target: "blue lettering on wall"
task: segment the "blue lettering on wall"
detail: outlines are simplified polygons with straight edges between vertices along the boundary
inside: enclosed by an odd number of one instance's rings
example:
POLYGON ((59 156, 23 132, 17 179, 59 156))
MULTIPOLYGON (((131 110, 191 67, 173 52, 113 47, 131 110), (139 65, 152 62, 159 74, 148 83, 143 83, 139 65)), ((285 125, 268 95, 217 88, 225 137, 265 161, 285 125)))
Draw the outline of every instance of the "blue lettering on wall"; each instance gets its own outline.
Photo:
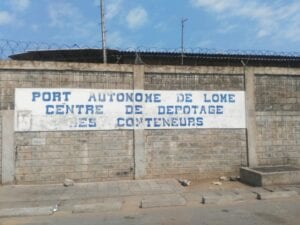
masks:
POLYGON ((84 128, 92 128, 97 127, 97 119, 92 117, 79 117, 81 118, 77 118, 75 125, 75 127, 84 128))
POLYGON ((46 114, 49 115, 53 115, 54 113, 54 106, 52 105, 46 105, 46 114))
POLYGON ((37 106, 41 113, 32 115, 48 115, 51 120, 55 121, 55 115, 61 122, 66 115, 66 121, 73 121, 73 127, 82 128, 96 127, 100 129, 114 129, 119 128, 123 129, 130 128, 147 128, 151 129, 164 128, 195 128, 204 126, 208 128, 213 127, 217 123, 216 127, 229 126, 224 124, 232 124, 236 127, 236 122, 233 117, 237 115, 240 110, 243 114, 243 104, 233 104, 237 101, 243 103, 242 96, 243 93, 232 91, 172 91, 165 93, 162 91, 146 91, 140 90, 136 91, 128 90, 93 90, 89 91, 85 90, 81 90, 83 94, 75 92, 58 89, 54 91, 50 89, 34 89, 33 91, 29 91, 27 95, 33 106, 37 106), (207 124, 208 121, 214 125, 207 124), (111 120, 115 120, 113 124, 111 120))
POLYGON ((32 92, 32 102, 37 102, 35 101, 40 100, 46 102, 51 102, 49 101, 58 102, 62 102, 60 101, 68 102, 71 94, 71 92, 59 92, 55 91, 51 92, 48 91, 44 92, 32 92))
POLYGON ((215 93, 208 95, 209 94, 204 94, 204 102, 207 103, 234 103, 235 101, 235 94, 219 93, 215 93))
POLYGON ((177 97, 177 102, 185 102, 189 103, 187 102, 192 102, 192 94, 190 93, 180 93, 182 94, 178 94, 177 97))
POLYGON ((169 105, 163 106, 165 105, 160 105, 157 107, 157 111, 158 115, 182 115, 180 114, 187 115, 207 114, 223 114, 223 106, 221 105, 169 105))
POLYGON ((142 110, 143 106, 142 108, 142 105, 126 105, 125 108, 125 112, 127 115, 130 114, 136 114, 138 115, 143 113, 142 110))

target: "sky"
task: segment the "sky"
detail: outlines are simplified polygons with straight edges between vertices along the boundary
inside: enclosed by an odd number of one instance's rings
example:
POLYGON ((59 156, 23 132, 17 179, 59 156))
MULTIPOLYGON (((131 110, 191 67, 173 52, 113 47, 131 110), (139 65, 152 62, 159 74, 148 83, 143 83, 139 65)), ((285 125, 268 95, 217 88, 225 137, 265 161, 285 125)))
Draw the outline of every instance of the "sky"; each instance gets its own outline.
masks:
MULTIPOLYGON (((170 50, 180 49, 181 43, 181 20, 186 19, 184 30, 184 49, 249 50, 266 50, 278 52, 300 52, 300 0, 105 0, 105 9, 107 40, 108 48, 127 49, 147 49, 170 50)), ((0 0, 0 39, 8 39, 12 40, 62 44, 70 46, 76 44, 83 47, 101 47, 100 10, 100 0, 0 0)))

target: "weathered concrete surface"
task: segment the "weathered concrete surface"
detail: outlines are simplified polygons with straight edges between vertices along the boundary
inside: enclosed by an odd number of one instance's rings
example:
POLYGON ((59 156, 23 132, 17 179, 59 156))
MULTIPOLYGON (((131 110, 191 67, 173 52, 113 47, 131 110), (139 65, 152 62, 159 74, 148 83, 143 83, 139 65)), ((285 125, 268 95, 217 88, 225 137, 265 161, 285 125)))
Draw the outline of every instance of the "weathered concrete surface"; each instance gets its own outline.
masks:
POLYGON ((256 148, 258 160, 260 166, 273 165, 289 165, 300 166, 300 153, 299 148, 300 132, 300 78, 300 74, 293 76, 285 73, 275 75, 272 73, 264 73, 260 74, 256 74, 255 83, 256 107, 257 144, 256 148))
POLYGON ((257 195, 257 199, 261 200, 265 200, 277 198, 289 198, 299 196, 297 192, 295 191, 275 191, 273 192, 258 192, 257 195))
POLYGON ((33 216, 44 216, 53 214, 53 206, 50 206, 46 207, 37 207, 29 208, 31 207, 21 208, 10 208, 0 209, 0 218, 5 217, 14 217, 33 216))
POLYGON ((141 179, 145 177, 146 175, 146 154, 144 144, 144 130, 134 130, 134 154, 135 160, 135 171, 134 175, 135 179, 141 179))
POLYGON ((258 187, 262 186, 262 183, 261 174, 257 173, 246 167, 242 167, 241 169, 240 167, 240 178, 242 182, 253 186, 258 186, 258 187))
POLYGON ((255 78, 254 69, 245 67, 245 82, 246 106, 245 104, 246 110, 246 115, 247 137, 247 162, 248 166, 257 166, 258 163, 256 151, 256 120, 255 101, 256 103, 255 96, 255 78))
POLYGON ((16 184, 49 184, 58 183, 62 184, 66 178, 71 179, 75 182, 92 182, 108 180, 128 180, 133 179, 134 175, 133 138, 133 131, 89 131, 71 132, 62 131, 58 132, 39 132, 15 133, 18 155, 16 162, 16 184))
MULTIPOLYGON (((270 170, 269 172, 263 172, 259 170, 260 167, 257 167, 257 169, 253 168, 243 167, 240 170, 240 177, 242 182, 249 184, 253 186, 259 186, 278 185, 283 184, 287 185, 292 184, 299 184, 300 182, 300 169, 294 168, 296 169, 292 169, 293 167, 289 168, 289 166, 269 166, 270 170), (278 167, 284 167, 288 168, 284 171, 281 171, 277 172, 276 169, 278 167), (273 172, 272 170, 273 167, 273 172)), ((261 167, 263 168, 269 168, 267 167, 261 167)))
POLYGON ((168 194, 170 195, 145 196, 141 202, 140 208, 144 208, 165 207, 182 206, 186 204, 186 201, 181 195, 177 194, 168 194))
POLYGON ((216 191, 214 192, 208 192, 203 194, 201 202, 203 203, 201 204, 226 204, 234 202, 241 201, 253 200, 256 198, 256 194, 255 194, 252 192, 225 191, 216 191))
MULTIPOLYGON (((134 130, 134 145, 135 169, 134 178, 137 179, 141 179, 145 177, 146 173, 146 156, 144 144, 145 140, 144 139, 144 130, 134 130)), ((134 74, 133 72, 134 80, 134 84, 133 85, 135 90, 143 90, 144 88, 144 66, 142 65, 134 65, 134 74)))
POLYGON ((144 65, 134 65, 133 68, 134 83, 133 86, 134 84, 134 89, 137 90, 143 90, 144 88, 144 72, 145 68, 144 65))
POLYGON ((176 180, 170 179, 163 180, 151 180, 115 181, 95 183, 75 183, 74 186, 64 187, 62 184, 58 185, 25 185, 3 186, 0 189, 0 207, 4 208, 8 202, 21 202, 28 203, 53 201, 58 203, 62 201, 87 199, 104 198, 124 197, 129 196, 138 196, 162 194, 172 194, 181 192, 182 188, 176 180))
POLYGON ((297 185, 273 185, 264 187, 264 189, 270 192, 281 191, 296 191, 300 196, 300 186, 299 184, 297 185))
POLYGON ((147 155, 147 178, 157 177, 158 178, 166 178, 171 177, 181 179, 200 180, 204 178, 208 178, 224 176, 238 175, 239 171, 240 165, 246 165, 246 133, 245 129, 193 129, 189 130, 145 130, 145 147, 147 155))
POLYGON ((2 184, 10 184, 14 183, 15 175, 15 160, 14 129, 14 111, 12 110, 4 110, 6 111, 2 111, 2 184))
POLYGON ((60 183, 66 178, 71 178, 78 182, 85 182, 109 180, 131 179, 135 177, 154 178, 184 178, 201 179, 207 177, 217 177, 223 175, 237 175, 240 165, 245 166, 247 162, 247 151, 250 165, 255 165, 256 158, 259 165, 286 164, 300 165, 299 134, 300 68, 260 67, 242 67, 186 66, 110 65, 82 63, 16 61, 0 61, 0 80, 1 84, 0 103, 0 110, 14 109, 14 88, 63 88, 110 89, 201 90, 233 90, 246 91, 247 102, 248 132, 244 129, 236 130, 194 130, 190 131, 180 130, 152 131, 136 134, 137 139, 133 140, 133 133, 100 132, 96 132, 98 137, 92 138, 94 132, 50 132, 15 133, 17 155, 15 176, 18 184, 60 183))
POLYGON ((42 209, 56 208, 58 213, 62 212, 67 213, 99 212, 124 211, 133 210, 138 211, 139 207, 146 208, 168 207, 179 206, 193 207, 202 205, 202 195, 206 204, 220 204, 224 205, 238 202, 249 201, 256 201, 256 197, 258 193, 265 199, 271 199, 274 195, 272 191, 280 194, 281 199, 293 197, 298 199, 300 191, 300 186, 296 185, 284 187, 273 186, 271 191, 261 188, 256 188, 247 186, 238 182, 225 182, 220 186, 211 185, 211 182, 198 185, 193 185, 186 187, 182 187, 176 180, 169 179, 165 180, 147 180, 121 181, 94 183, 82 183, 67 187, 62 185, 6 186, 0 187, 0 210, 7 216, 14 211, 19 213, 11 216, 25 215, 24 213, 30 213, 36 208, 38 213, 44 213, 45 211, 38 211, 42 209), (292 190, 293 195, 290 194, 292 190))
POLYGON ((119 64, 111 64, 89 63, 85 63, 63 62, 53 62, 31 61, 24 61, 6 60, 0 60, 0 69, 23 70, 58 70, 67 71, 65 70, 72 71, 101 71, 124 72, 133 72, 133 66, 131 65, 119 64))
POLYGON ((75 213, 100 212, 107 211, 111 211, 120 210, 122 206, 122 201, 117 199, 109 199, 111 200, 106 200, 103 202, 96 203, 92 204, 84 204, 74 205, 72 212, 75 213))
POLYGON ((18 218, 6 218, 0 219, 0 223, 7 225, 9 224, 18 225, 35 225, 39 224, 56 225, 93 225, 97 224, 106 225, 118 224, 127 225, 156 225, 160 224, 171 225, 208 225, 206 224, 221 225, 227 224, 234 225, 250 225, 257 224, 272 225, 276 224, 299 225, 299 215, 300 203, 299 198, 291 198, 287 199, 276 199, 265 201, 250 201, 224 205, 211 205, 207 207, 199 205, 191 207, 168 207, 139 210, 127 208, 127 210, 107 213, 105 212, 88 213, 84 214, 58 213, 50 216, 18 218))
MULTIPOLYGON (((0 62, 0 67, 4 69, 16 69, 39 70, 44 70, 42 69, 53 70, 57 69, 60 70, 71 70, 94 71, 114 71, 133 72, 133 66, 124 64, 107 64, 91 63, 57 62, 28 61, 2 60, 0 62)), ((175 66, 145 65, 145 72, 152 73, 198 73, 215 74, 219 73, 230 74, 243 74, 243 67, 235 67, 229 66, 223 67, 217 66, 175 66)), ((277 67, 253 67, 255 74, 264 74, 283 75, 300 76, 300 69, 287 67, 283 68, 277 67)))

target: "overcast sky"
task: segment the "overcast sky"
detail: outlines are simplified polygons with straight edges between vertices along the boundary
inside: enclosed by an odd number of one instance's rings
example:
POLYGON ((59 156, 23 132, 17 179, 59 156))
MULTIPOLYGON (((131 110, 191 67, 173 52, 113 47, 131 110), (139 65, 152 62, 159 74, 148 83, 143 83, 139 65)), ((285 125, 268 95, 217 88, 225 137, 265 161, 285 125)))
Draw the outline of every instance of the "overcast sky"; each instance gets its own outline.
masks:
MULTIPOLYGON (((205 48, 223 50, 237 49, 242 50, 263 50, 295 52, 300 52, 300 0, 105 0, 107 27, 107 45, 112 48, 122 48, 122 49, 143 47, 165 49, 175 49, 180 47, 181 18, 189 19, 185 24, 185 48, 205 48)), ((73 45, 74 44, 90 46, 100 46, 101 37, 99 24, 100 20, 99 0, 0 0, 0 39, 8 39, 73 45)))

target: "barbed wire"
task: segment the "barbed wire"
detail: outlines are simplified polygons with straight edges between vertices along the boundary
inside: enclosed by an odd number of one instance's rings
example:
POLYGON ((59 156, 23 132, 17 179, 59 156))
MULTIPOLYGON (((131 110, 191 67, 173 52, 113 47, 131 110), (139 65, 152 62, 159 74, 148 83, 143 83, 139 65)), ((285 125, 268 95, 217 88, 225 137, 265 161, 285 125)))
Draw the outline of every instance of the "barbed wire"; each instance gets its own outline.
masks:
MULTIPOLYGON (((0 39, 0 59, 8 59, 12 55, 23 53, 30 51, 60 50, 69 50, 92 49, 100 50, 99 46, 93 45, 93 46, 74 44, 63 44, 42 42, 26 41, 20 41, 4 39, 0 39)), ((283 51, 279 52, 267 50, 235 50, 237 49, 222 50, 206 48, 197 48, 185 48, 184 51, 185 54, 214 54, 237 55, 251 55, 274 56, 300 57, 300 52, 285 52, 283 51)), ((181 53, 182 50, 179 48, 173 48, 175 49, 168 48, 150 47, 141 46, 137 47, 132 47, 124 48, 118 47, 110 48, 115 50, 127 52, 138 52, 158 53, 156 52, 165 53, 181 53)))

